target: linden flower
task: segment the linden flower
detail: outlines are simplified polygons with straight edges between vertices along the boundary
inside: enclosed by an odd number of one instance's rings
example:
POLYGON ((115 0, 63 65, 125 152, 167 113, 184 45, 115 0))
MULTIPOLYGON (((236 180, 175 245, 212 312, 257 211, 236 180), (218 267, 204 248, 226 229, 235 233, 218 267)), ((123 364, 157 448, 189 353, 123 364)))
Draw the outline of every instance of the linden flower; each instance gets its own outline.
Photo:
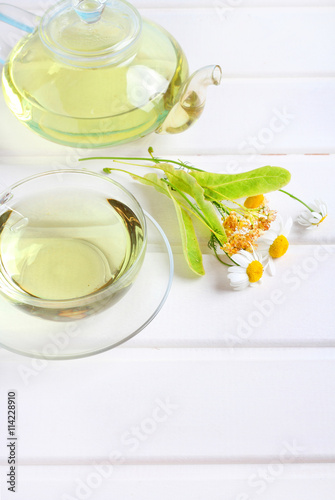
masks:
POLYGON ((277 220, 278 224, 276 229, 270 229, 263 235, 258 239, 257 244, 257 248, 260 254, 268 265, 270 275, 275 276, 275 268, 274 259, 280 258, 287 252, 289 245, 288 239, 287 238, 290 231, 293 223, 292 218, 288 219, 284 225, 282 218, 278 216, 277 220))
POLYGON ((314 205, 311 205, 312 211, 307 210, 302 212, 297 218, 297 222, 303 226, 307 229, 311 229, 319 224, 324 221, 327 216, 327 208, 326 204, 319 200, 315 200, 314 205))
POLYGON ((261 258, 253 251, 252 253, 244 250, 241 250, 231 258, 237 265, 234 265, 228 268, 228 277, 231 285, 234 290, 239 291, 249 286, 254 286, 260 283, 264 270, 261 258))

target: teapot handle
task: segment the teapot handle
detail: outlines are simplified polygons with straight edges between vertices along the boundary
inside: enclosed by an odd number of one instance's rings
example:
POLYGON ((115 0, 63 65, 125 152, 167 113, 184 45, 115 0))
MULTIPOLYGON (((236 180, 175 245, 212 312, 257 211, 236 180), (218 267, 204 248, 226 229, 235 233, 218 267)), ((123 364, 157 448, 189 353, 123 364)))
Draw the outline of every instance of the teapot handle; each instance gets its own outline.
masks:
MULTIPOLYGON (((17 7, 10 5, 11 4, 0 3, 0 21, 4 22, 27 33, 33 33, 40 21, 40 17, 36 15, 17 7)), ((0 63, 4 63, 13 47, 10 47, 8 43, 4 38, 0 42, 0 63)))

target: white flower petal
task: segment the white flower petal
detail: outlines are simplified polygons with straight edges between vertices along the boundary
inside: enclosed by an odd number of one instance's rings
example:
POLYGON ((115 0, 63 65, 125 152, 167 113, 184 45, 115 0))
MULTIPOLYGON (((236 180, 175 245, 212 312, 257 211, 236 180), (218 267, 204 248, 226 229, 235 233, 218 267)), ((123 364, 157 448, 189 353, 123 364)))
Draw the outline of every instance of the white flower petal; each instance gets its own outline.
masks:
POLYGON ((282 217, 280 214, 277 214, 277 216, 275 222, 275 231, 276 235, 280 234, 282 232, 284 224, 282 217))
POLYGON ((248 287, 249 285, 249 281, 247 280, 243 281, 245 282, 237 283, 232 283, 230 282, 231 287, 235 290, 242 290, 248 287))
POLYGON ((244 289, 248 287, 249 283, 250 282, 246 282, 242 285, 234 287, 236 286, 233 286, 234 290, 239 291, 244 289))
POLYGON ((240 250, 240 252, 239 253, 245 257, 248 261, 249 263, 253 261, 253 253, 250 252, 245 250, 240 250))
POLYGON ((262 262, 263 267, 266 268, 267 264, 268 266, 268 261, 270 258, 269 252, 267 249, 266 254, 264 251, 262 262))
POLYGON ((243 269, 240 267, 233 269, 236 271, 234 272, 228 273, 228 278, 232 280, 238 280, 243 279, 248 277, 248 276, 245 269, 243 269), (243 273, 237 271, 240 269, 244 270, 243 271, 243 273))
POLYGON ((291 217, 289 217, 283 227, 282 234, 283 235, 287 238, 287 237, 289 234, 293 224, 293 221, 291 217))
POLYGON ((310 208, 312 208, 317 212, 322 212, 322 205, 324 205, 322 201, 320 200, 314 200, 314 204, 310 206, 312 207, 310 208))
POLYGON ((246 280, 243 281, 235 282, 230 281, 230 286, 234 288, 242 288, 240 287, 244 288, 248 286, 249 282, 246 280))
POLYGON ((251 288, 252 287, 256 287, 262 284, 262 279, 259 280, 259 281, 252 283, 250 283, 251 288))
POLYGON ((269 247, 268 245, 263 248, 259 248, 258 251, 259 255, 262 257, 262 261, 263 263, 265 259, 266 259, 269 254, 269 247))
POLYGON ((276 269, 274 261, 271 256, 268 261, 268 267, 269 273, 271 276, 275 276, 276 272, 276 269))
POLYGON ((297 219, 298 223, 306 227, 306 229, 310 229, 319 225, 322 220, 327 216, 327 205, 320 200, 315 200, 313 204, 311 204, 311 209, 314 211, 305 211, 300 214, 297 219))
POLYGON ((321 203, 320 206, 320 210, 322 214, 323 218, 324 217, 327 215, 328 209, 326 204, 325 203, 321 203))
POLYGON ((266 232, 264 236, 267 237, 271 239, 276 237, 278 233, 278 231, 274 229, 273 230, 272 228, 267 231, 266 232))
POLYGON ((235 263, 244 268, 247 268, 250 262, 241 252, 243 251, 240 251, 240 252, 232 256, 232 259, 235 263))
POLYGON ((299 217, 298 216, 297 221, 300 225, 307 227, 310 227, 310 223, 309 220, 307 220, 301 217, 299 217))
POLYGON ((311 212, 303 212, 298 216, 297 221, 298 223, 305 226, 309 226, 314 223, 315 218, 314 217, 311 212))
POLYGON ((273 243, 277 236, 275 234, 274 236, 269 238, 267 235, 262 235, 257 241, 257 249, 259 249, 261 245, 264 246, 266 245, 268 248, 273 243))
POLYGON ((304 211, 299 214, 298 219, 301 219, 307 221, 309 220, 311 212, 304 211))
POLYGON ((251 259, 251 263, 252 262, 256 260, 260 262, 261 264, 263 260, 261 255, 259 255, 254 249, 253 251, 253 259, 251 259))
POLYGON ((228 269, 228 274, 246 274, 246 268, 237 266, 233 266, 228 269))

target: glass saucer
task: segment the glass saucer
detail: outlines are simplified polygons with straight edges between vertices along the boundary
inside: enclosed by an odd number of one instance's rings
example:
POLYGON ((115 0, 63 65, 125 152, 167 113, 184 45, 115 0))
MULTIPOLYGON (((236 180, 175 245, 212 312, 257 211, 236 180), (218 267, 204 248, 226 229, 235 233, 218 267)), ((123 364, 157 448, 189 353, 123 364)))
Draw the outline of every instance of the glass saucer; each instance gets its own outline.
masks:
POLYGON ((125 296, 118 302, 103 312, 85 319, 68 322, 55 322, 25 313, 0 296, 0 346, 13 352, 32 357, 47 359, 70 359, 84 357, 100 353, 113 348, 132 338, 147 326, 155 317, 164 305, 171 287, 174 268, 172 250, 165 234, 162 229, 152 216, 145 212, 148 229, 148 245, 144 263, 134 284, 125 296))

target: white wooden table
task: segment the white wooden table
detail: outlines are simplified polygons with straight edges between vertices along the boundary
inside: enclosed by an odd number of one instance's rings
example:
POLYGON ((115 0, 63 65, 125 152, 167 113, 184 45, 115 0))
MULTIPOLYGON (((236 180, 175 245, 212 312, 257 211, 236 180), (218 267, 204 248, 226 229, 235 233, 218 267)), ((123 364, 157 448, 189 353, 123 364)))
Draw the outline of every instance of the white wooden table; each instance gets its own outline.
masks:
MULTIPOLYGON (((143 15, 157 21, 174 34, 186 51, 192 71, 205 64, 222 64, 224 76, 221 88, 210 88, 206 110, 198 124, 180 136, 151 136, 127 146, 101 151, 110 155, 143 155, 151 144, 157 155, 183 158, 207 170, 235 172, 270 164, 286 167, 293 173, 290 190, 310 202, 319 197, 328 203, 330 215, 325 223, 315 230, 303 232, 296 224, 291 233, 289 254, 278 263, 278 275, 259 287, 239 293, 230 292, 225 271, 208 252, 205 256, 206 277, 195 280, 185 266, 172 207, 156 193, 123 178, 127 186, 163 227, 173 247, 176 264, 174 283, 166 305, 154 321, 133 340, 105 354, 80 360, 45 362, 19 356, 5 350, 0 350, 0 499, 27 500, 105 499, 131 500, 251 500, 258 499, 333 500, 335 496, 335 328, 333 289, 335 274, 334 180, 335 80, 335 0, 155 0, 133 0, 143 15), (16 494, 7 491, 6 398, 10 389, 18 391, 18 473, 16 494), (273 300, 279 290, 281 301, 273 300)), ((30 174, 73 163, 91 152, 69 149, 45 141, 20 125, 7 109, 0 96, 0 183, 11 183, 30 174)), ((292 201, 276 194, 270 196, 271 204, 284 216, 296 217, 302 208, 292 201)), ((46 7, 45 1, 17 0, 15 4, 37 10, 46 7)), ((103 165, 94 161, 89 167, 98 173, 103 165)))

